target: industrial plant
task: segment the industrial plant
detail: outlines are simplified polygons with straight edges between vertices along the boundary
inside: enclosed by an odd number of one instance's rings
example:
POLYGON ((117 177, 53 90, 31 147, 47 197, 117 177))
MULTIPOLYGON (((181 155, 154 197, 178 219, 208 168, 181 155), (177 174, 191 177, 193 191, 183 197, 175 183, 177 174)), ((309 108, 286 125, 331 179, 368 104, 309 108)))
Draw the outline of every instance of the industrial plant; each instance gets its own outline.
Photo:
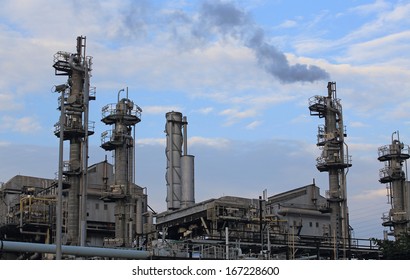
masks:
MULTIPOLYGON (((113 153, 113 164, 106 159, 90 165, 88 161, 88 139, 95 134, 95 123, 89 120, 89 109, 96 96, 95 87, 91 86, 92 58, 86 54, 86 37, 78 36, 75 52, 58 51, 54 56, 53 65, 55 76, 67 78, 53 88, 60 117, 53 132, 59 141, 59 158, 55 178, 41 178, 17 175, 0 186, 0 259, 220 259, 226 260, 249 259, 380 259, 380 250, 371 239, 354 239, 349 221, 347 172, 353 165, 347 142, 341 101, 337 95, 336 82, 328 82, 327 94, 312 96, 307 103, 309 114, 325 121, 318 126, 317 138, 318 156, 316 165, 318 172, 328 172, 328 186, 321 190, 314 181, 279 194, 268 196, 266 191, 253 197, 224 196, 197 202, 195 198, 195 156, 188 153, 188 117, 181 112, 167 112, 164 119, 166 144, 164 160, 166 164, 164 185, 166 189, 166 211, 158 213, 149 206, 148 186, 139 186, 135 179, 135 126, 142 121, 142 109, 133 101, 127 88, 117 90, 117 99, 101 108, 101 121, 108 129, 101 132, 101 149, 113 153), (68 144, 69 150, 64 154, 64 142, 68 144)), ((393 132, 391 143, 378 149, 378 160, 386 165, 380 171, 380 183, 386 184, 391 206, 390 212, 382 218, 387 234, 397 239, 410 230, 410 186, 405 173, 406 160, 410 158, 409 147, 400 141, 398 132, 393 132)))

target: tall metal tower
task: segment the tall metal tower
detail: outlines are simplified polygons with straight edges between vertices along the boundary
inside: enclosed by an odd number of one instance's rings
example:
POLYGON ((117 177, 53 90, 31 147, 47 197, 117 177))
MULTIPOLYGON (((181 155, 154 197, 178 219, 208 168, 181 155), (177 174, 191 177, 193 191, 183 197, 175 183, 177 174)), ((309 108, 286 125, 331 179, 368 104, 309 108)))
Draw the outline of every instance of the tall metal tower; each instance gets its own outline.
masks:
POLYGON ((192 205, 195 203, 194 192, 194 156, 187 154, 187 118, 182 116, 182 113, 173 111, 166 113, 166 125, 165 129, 167 142, 166 148, 167 166, 166 176, 167 194, 166 201, 168 210, 174 210, 187 207, 192 205), (183 128, 184 133, 181 132, 183 128))
POLYGON ((112 201, 116 203, 115 210, 115 237, 119 242, 121 246, 131 246, 138 236, 142 235, 143 229, 143 209, 146 208, 146 196, 143 192, 143 189, 134 184, 135 177, 134 170, 135 164, 133 131, 135 134, 135 125, 141 121, 141 115, 142 109, 128 98, 128 87, 125 98, 120 99, 120 95, 125 89, 121 89, 118 93, 118 99, 116 104, 108 104, 102 108, 102 122, 108 125, 112 125, 114 129, 103 132, 101 136, 101 147, 107 151, 113 151, 115 159, 114 170, 114 184, 110 186, 103 194, 102 198, 108 201, 112 201))
POLYGON ((59 97, 59 111, 64 107, 63 115, 64 123, 57 123, 55 126, 55 135, 60 138, 60 132, 62 129, 63 141, 68 140, 70 144, 69 161, 65 161, 63 172, 67 179, 70 187, 68 192, 67 211, 64 215, 65 226, 67 235, 66 238, 68 244, 77 245, 85 242, 86 228, 86 209, 85 204, 86 200, 88 145, 88 136, 94 134, 94 123, 88 121, 89 109, 89 100, 95 100, 95 90, 90 88, 89 82, 91 75, 92 58, 86 55, 86 37, 80 36, 77 39, 76 52, 72 53, 61 51, 57 52, 54 56, 54 63, 55 75, 60 76, 68 76, 67 83, 55 87, 57 92, 63 92, 64 98, 59 97))
MULTIPOLYGON (((310 115, 325 119, 325 124, 318 127, 318 140, 317 145, 322 151, 321 156, 317 158, 317 169, 321 172, 329 172, 329 189, 327 192, 327 197, 331 219, 330 237, 331 235, 336 244, 340 244, 344 253, 348 244, 349 232, 349 227, 346 188, 346 176, 348 168, 352 166, 350 157, 348 154, 348 148, 344 140, 346 136, 344 129, 342 109, 341 103, 336 94, 336 82, 329 82, 327 87, 328 91, 328 96, 314 96, 309 99, 309 105, 310 115)), ((336 259, 338 250, 336 250, 336 259)))
POLYGON ((385 167, 379 170, 380 179, 378 180, 383 184, 388 184, 387 190, 388 192, 389 202, 391 206, 388 216, 384 221, 383 226, 389 227, 393 230, 393 234, 397 241, 403 233, 407 233, 410 229, 410 204, 410 192, 409 187, 406 183, 406 178, 407 174, 403 171, 403 165, 410 157, 409 150, 410 152, 409 146, 402 143, 399 138, 399 132, 397 131, 392 134, 391 144, 383 146, 378 149, 378 160, 385 163, 385 167))

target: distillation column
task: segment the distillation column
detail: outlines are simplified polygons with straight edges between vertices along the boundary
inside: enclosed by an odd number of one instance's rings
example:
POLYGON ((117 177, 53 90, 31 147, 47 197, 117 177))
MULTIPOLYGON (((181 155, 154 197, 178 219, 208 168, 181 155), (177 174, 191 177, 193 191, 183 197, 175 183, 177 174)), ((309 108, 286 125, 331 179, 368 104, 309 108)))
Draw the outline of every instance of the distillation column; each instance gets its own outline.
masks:
POLYGON ((114 152, 115 163, 114 167, 115 173, 114 180, 114 184, 104 193, 102 198, 108 201, 112 201, 116 203, 115 210, 115 238, 120 241, 121 245, 130 246, 137 235, 142 234, 142 204, 147 202, 139 187, 134 184, 134 140, 132 133, 135 129, 135 125, 141 121, 141 108, 128 98, 128 88, 126 94, 126 98, 120 99, 120 93, 125 90, 121 89, 118 93, 118 102, 115 104, 108 104, 102 108, 102 122, 108 125, 112 125, 113 129, 102 133, 101 138, 102 143, 101 147, 105 150, 114 152))
POLYGON ((385 167, 379 170, 380 183, 387 184, 388 195, 391 206, 388 219, 383 222, 383 226, 387 226, 393 228, 393 234, 396 240, 400 238, 401 235, 408 232, 409 228, 409 192, 408 187, 406 184, 406 175, 403 169, 403 163, 410 158, 409 150, 409 146, 400 142, 398 133, 397 131, 392 134, 392 141, 391 145, 382 146, 378 150, 378 160, 385 163, 385 167), (397 139, 393 139, 395 134, 397 134, 397 139))
POLYGON ((174 210, 187 207, 192 205, 195 203, 194 192, 194 156, 187 154, 187 120, 185 116, 183 118, 182 113, 173 111, 166 113, 166 125, 165 129, 166 135, 166 156, 167 158, 166 175, 167 197, 166 195, 167 209, 170 210, 174 210), (184 133, 181 132, 183 128, 184 133))
POLYGON ((95 100, 95 95, 89 94, 95 92, 90 90, 89 79, 91 75, 91 57, 86 56, 86 37, 78 36, 77 40, 76 53, 70 53, 61 51, 54 54, 54 61, 55 75, 60 76, 68 76, 67 83, 57 86, 55 91, 64 92, 64 100, 59 99, 59 110, 64 106, 65 124, 56 123, 55 128, 55 135, 60 138, 60 130, 63 129, 63 139, 70 142, 69 161, 64 162, 64 168, 63 173, 69 184, 70 188, 68 193, 67 212, 65 213, 66 221, 65 225, 67 234, 67 243, 73 245, 79 245, 81 240, 85 238, 85 230, 80 233, 80 226, 83 216, 81 213, 86 211, 80 199, 86 191, 86 180, 88 140, 88 136, 94 134, 93 130, 94 126, 92 122, 88 123, 89 100, 95 100))
POLYGON ((328 91, 328 96, 315 96, 309 99, 309 105, 310 115, 317 116, 326 120, 324 126, 319 126, 318 133, 318 141, 317 146, 321 148, 322 152, 321 156, 317 160, 317 169, 321 172, 328 172, 329 176, 329 182, 328 201, 331 218, 331 226, 329 234, 337 244, 341 244, 345 250, 348 243, 349 227, 346 188, 346 174, 345 170, 351 167, 351 160, 348 154, 347 146, 344 141, 345 135, 342 112, 342 107, 339 100, 336 95, 336 82, 329 82, 327 87, 328 91))

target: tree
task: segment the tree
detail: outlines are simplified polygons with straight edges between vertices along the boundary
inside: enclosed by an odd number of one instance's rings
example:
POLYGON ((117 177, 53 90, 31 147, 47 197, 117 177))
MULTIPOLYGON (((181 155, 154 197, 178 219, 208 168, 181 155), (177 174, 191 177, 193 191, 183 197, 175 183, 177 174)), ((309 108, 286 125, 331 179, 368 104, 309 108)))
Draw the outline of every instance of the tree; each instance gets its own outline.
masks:
POLYGON ((395 241, 387 240, 373 239, 373 242, 378 245, 381 251, 382 255, 381 259, 392 260, 410 260, 410 233, 404 233, 399 236, 395 241))

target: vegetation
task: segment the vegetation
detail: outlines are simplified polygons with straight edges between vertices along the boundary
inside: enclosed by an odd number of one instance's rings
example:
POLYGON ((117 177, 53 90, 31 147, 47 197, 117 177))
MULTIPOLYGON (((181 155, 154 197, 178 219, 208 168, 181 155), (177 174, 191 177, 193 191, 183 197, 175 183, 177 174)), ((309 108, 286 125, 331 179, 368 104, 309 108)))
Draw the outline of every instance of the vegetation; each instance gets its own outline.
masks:
POLYGON ((410 260, 410 233, 405 233, 398 238, 394 241, 390 240, 373 239, 374 243, 380 248, 382 254, 381 259, 390 260, 410 260))

